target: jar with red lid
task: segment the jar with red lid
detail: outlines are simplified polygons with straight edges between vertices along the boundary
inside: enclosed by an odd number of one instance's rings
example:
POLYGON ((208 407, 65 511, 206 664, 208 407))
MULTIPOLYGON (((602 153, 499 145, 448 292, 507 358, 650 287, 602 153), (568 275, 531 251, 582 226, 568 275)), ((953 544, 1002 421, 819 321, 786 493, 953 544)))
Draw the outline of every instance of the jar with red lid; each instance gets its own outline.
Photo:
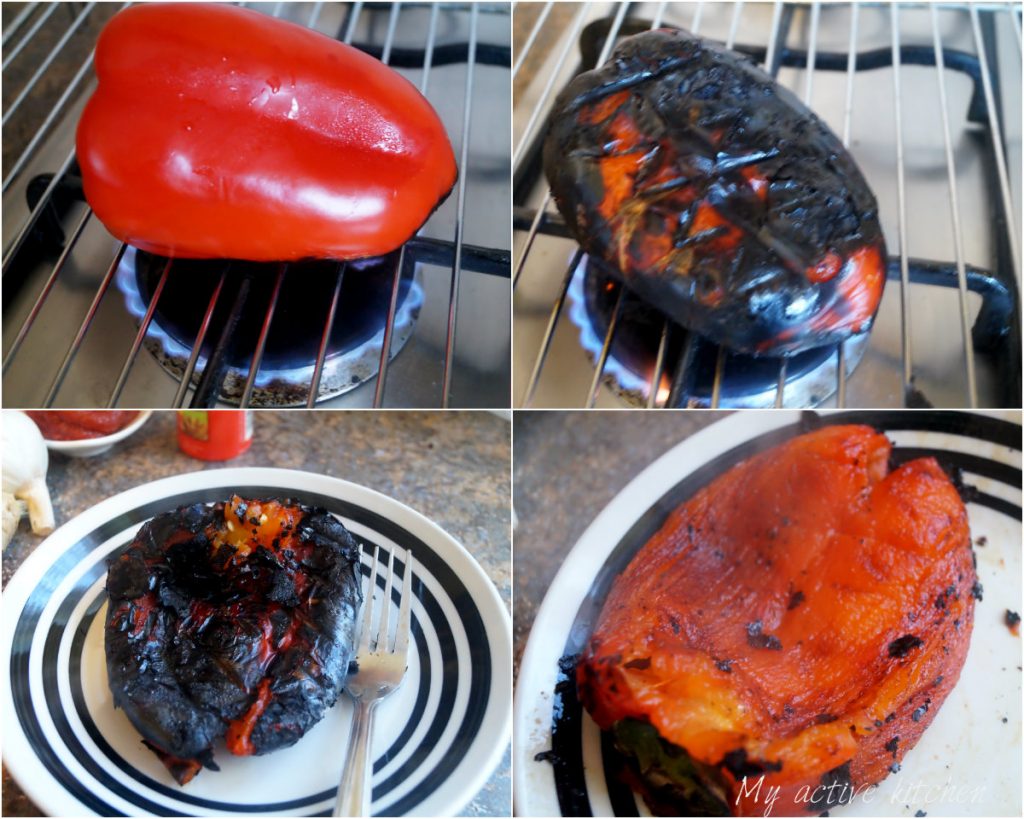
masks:
POLYGON ((252 416, 249 410, 180 410, 177 417, 177 434, 179 448, 189 456, 206 461, 224 461, 240 455, 250 447, 252 440, 252 416))

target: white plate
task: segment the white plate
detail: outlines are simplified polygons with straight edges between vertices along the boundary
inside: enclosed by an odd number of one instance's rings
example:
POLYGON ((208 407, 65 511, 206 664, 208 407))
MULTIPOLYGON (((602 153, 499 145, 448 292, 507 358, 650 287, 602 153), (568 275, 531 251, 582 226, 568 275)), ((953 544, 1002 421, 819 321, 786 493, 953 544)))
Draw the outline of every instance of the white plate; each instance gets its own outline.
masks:
MULTIPOLYGON (((48 814, 311 815, 332 809, 352 711, 346 696, 294 746, 264 756, 240 758, 215 748, 220 772, 204 771, 184 788, 177 785, 120 711, 112 707, 103 652, 106 558, 128 543, 145 520, 184 504, 224 499, 235 491, 246 497, 285 495, 334 512, 365 546, 380 545, 382 563, 393 545, 411 549, 415 562, 412 646, 409 673, 402 687, 377 708, 372 810, 375 815, 443 815, 458 812, 485 783, 507 746, 510 721, 511 621, 492 584, 471 556, 438 526, 402 504, 364 487, 316 474, 278 469, 238 468, 186 474, 146 484, 106 500, 61 527, 30 556, 5 588, 2 655, 11 677, 2 694, 4 762, 30 798, 48 814)), ((371 560, 364 550, 364 584, 371 560)))
POLYGON ((72 457, 91 457, 107 451, 116 443, 127 438, 139 429, 149 418, 152 414, 152 410, 138 411, 137 417, 129 424, 123 428, 109 435, 93 438, 65 441, 44 439, 47 447, 51 452, 55 452, 72 457))
MULTIPOLYGON (((915 748, 902 760, 902 769, 853 803, 831 809, 831 816, 909 815, 923 809, 930 816, 954 815, 1021 816, 1021 639, 1012 635, 1002 622, 1006 608, 1021 613, 1021 432, 1019 412, 1014 423, 990 417, 949 412, 844 412, 821 415, 826 423, 866 423, 886 432, 896 445, 897 457, 915 457, 928 450, 963 470, 965 482, 979 490, 978 498, 967 506, 973 536, 988 539, 976 552, 984 597, 977 606, 970 649, 960 680, 915 748)), ((556 696, 560 659, 577 653, 587 638, 611 581, 677 505, 739 460, 800 432, 800 413, 785 411, 744 411, 712 425, 673 448, 629 483, 593 521, 570 553, 551 586, 534 622, 517 681, 514 726, 514 800, 517 814, 529 816, 592 815, 650 815, 642 801, 605 771, 605 754, 599 730, 579 704, 571 681, 556 696), (557 725, 554 762, 536 756, 553 749, 552 727, 557 725)))

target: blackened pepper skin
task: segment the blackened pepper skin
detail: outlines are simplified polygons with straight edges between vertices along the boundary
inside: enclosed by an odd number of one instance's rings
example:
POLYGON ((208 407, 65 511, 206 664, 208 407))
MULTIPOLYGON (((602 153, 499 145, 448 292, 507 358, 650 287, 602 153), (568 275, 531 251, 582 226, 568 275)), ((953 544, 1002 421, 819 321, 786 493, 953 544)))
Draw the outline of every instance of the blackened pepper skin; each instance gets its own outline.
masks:
POLYGON ((359 575, 359 547, 349 531, 328 512, 289 500, 246 500, 236 497, 212 506, 192 505, 157 516, 143 527, 125 551, 110 561, 107 582, 109 605, 104 635, 109 683, 114 700, 180 784, 185 784, 204 766, 216 769, 211 746, 222 737, 232 754, 264 754, 293 744, 332 707, 343 687, 356 635, 356 617, 362 597, 359 575))
POLYGON ((555 101, 543 153, 544 167, 555 201, 572 234, 599 266, 681 324, 737 352, 785 357, 869 330, 882 294, 885 275, 885 248, 873 193, 840 141, 805 105, 746 58, 683 31, 660 29, 624 39, 604 66, 576 77, 555 101))

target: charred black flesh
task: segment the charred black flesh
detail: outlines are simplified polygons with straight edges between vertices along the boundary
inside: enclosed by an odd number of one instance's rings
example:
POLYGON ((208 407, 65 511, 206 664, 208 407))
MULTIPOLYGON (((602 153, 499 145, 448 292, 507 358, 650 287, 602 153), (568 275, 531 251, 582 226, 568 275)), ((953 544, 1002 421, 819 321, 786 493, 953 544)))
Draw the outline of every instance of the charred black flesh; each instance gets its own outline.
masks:
POLYGON ((223 503, 187 506, 158 516, 145 525, 124 552, 110 561, 107 582, 109 606, 104 637, 109 681, 114 700, 181 785, 189 781, 203 766, 214 768, 212 744, 223 737, 230 752, 241 755, 261 754, 292 745, 332 707, 343 687, 356 635, 356 617, 362 598, 359 570, 359 547, 352 535, 328 511, 287 500, 244 500, 236 496, 223 503))
POLYGON ((575 78, 555 101, 543 152, 544 168, 558 208, 577 241, 604 271, 622 280, 640 296, 686 327, 742 354, 784 356, 838 341, 869 329, 880 300, 885 276, 885 249, 874 196, 841 142, 805 105, 746 58, 683 31, 661 29, 622 40, 607 64, 575 78))

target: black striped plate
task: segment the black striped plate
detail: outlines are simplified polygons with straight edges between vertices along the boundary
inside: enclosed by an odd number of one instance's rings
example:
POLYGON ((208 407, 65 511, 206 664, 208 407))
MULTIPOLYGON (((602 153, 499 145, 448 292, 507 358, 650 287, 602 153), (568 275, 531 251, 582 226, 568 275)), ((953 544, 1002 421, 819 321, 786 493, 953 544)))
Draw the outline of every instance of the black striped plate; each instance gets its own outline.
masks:
POLYGON ((1021 413, 980 414, 912 411, 822 413, 808 420, 795 411, 739 412, 683 441, 642 472, 600 513, 576 544, 552 584, 533 625, 517 682, 514 725, 514 798, 519 816, 649 816, 645 804, 613 776, 618 764, 614 750, 581 707, 573 685, 560 668, 560 659, 577 654, 586 640, 612 581, 676 506, 733 465, 802 431, 802 423, 866 423, 886 432, 895 445, 895 458, 902 460, 930 454, 962 470, 965 483, 979 490, 967 507, 973 536, 986 541, 975 549, 985 598, 978 605, 970 650, 960 680, 920 742, 903 760, 902 770, 853 803, 830 809, 833 816, 913 815, 919 809, 933 815, 1021 816, 1021 641, 1002 624, 1006 608, 1021 612, 1021 413))
POLYGON ((127 543, 146 519, 180 505, 226 498, 233 492, 252 497, 284 494, 331 511, 362 541, 364 580, 367 584, 374 544, 381 547, 379 560, 386 563, 388 549, 396 545, 412 551, 414 572, 413 636, 408 675, 401 688, 377 709, 372 811, 376 815, 444 815, 456 812, 477 793, 498 763, 509 739, 511 634, 509 614, 488 578, 469 554, 444 531, 408 507, 371 490, 326 476, 288 470, 247 468, 206 471, 157 481, 110 498, 62 526, 27 559, 3 592, 3 659, 11 677, 3 692, 3 761, 38 807, 53 815, 328 815, 333 804, 352 709, 346 696, 296 745, 266 756, 242 758, 214 749, 221 772, 205 771, 186 787, 177 786, 120 711, 112 708, 103 652, 105 557, 127 543))

